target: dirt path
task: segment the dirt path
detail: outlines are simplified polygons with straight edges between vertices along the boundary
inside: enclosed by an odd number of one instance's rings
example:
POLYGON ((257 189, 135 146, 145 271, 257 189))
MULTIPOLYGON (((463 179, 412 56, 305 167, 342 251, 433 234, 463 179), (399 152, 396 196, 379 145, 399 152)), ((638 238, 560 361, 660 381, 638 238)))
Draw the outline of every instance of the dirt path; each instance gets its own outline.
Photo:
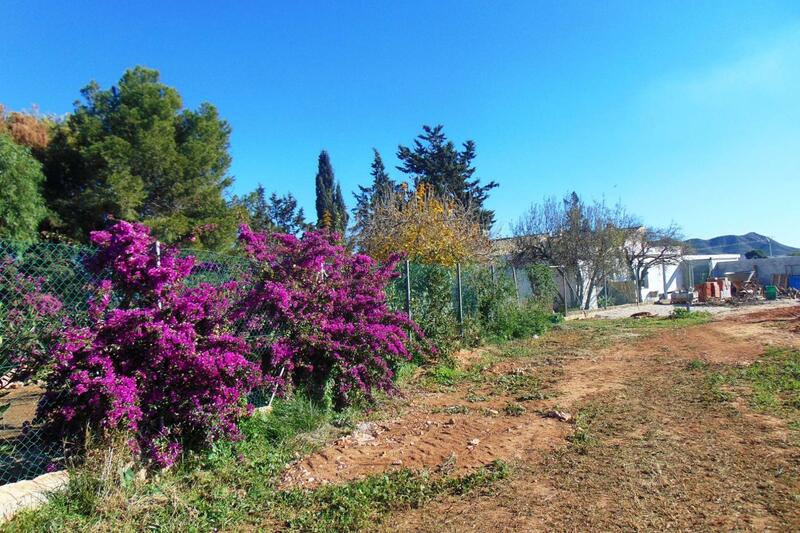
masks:
POLYGON ((683 329, 663 329, 642 337, 624 336, 599 349, 587 348, 587 339, 567 331, 527 344, 524 356, 496 354, 482 374, 434 392, 420 386, 408 395, 407 404, 399 417, 363 427, 363 431, 340 440, 290 468, 284 480, 289 485, 313 486, 323 483, 336 483, 398 468, 429 469, 463 474, 499 458, 516 466, 517 474, 488 493, 444 500, 389 518, 387 530, 478 531, 709 529, 790 531, 800 527, 800 449, 791 445, 784 422, 750 411, 746 406, 709 400, 706 396, 705 377, 685 370, 689 360, 745 365, 755 360, 771 345, 800 347, 800 337, 785 325, 797 320, 800 307, 765 310, 683 329), (567 437, 589 425, 595 442, 585 455, 567 446, 567 437), (541 415, 553 410, 584 414, 577 425, 541 415))

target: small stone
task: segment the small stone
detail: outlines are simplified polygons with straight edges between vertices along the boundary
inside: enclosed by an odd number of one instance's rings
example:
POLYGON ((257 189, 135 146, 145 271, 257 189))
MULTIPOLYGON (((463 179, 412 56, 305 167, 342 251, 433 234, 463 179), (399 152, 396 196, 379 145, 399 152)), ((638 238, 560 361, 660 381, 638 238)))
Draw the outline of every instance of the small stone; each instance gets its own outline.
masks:
POLYGON ((480 439, 476 438, 473 439, 469 441, 469 443, 470 446, 476 446, 480 443, 480 439))
POLYGON ((549 418, 554 418, 559 420, 563 422, 569 422, 572 418, 572 414, 562 411, 552 410, 544 413, 544 417, 549 418))
POLYGON ((394 465, 402 465, 403 463, 401 459, 394 459, 391 464, 394 465))

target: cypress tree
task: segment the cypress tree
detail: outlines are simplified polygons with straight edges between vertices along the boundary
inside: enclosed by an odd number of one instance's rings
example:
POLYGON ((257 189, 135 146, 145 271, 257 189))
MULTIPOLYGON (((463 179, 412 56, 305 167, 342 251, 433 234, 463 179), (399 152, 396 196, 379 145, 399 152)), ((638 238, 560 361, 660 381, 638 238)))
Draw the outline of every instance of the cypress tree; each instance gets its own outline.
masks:
POLYGON ((334 193, 334 210, 335 214, 334 219, 335 219, 334 224, 335 230, 343 236, 345 235, 348 226, 349 218, 349 214, 348 214, 340 184, 337 181, 334 193))
POLYGON ((328 151, 322 150, 318 159, 318 169, 316 177, 316 199, 317 227, 324 227, 345 235, 349 218, 340 186, 335 178, 328 151))
POLYGON ((318 170, 316 176, 316 199, 315 203, 318 227, 325 227, 334 222, 334 204, 333 200, 334 188, 334 174, 329 155, 326 150, 322 150, 318 157, 318 170))

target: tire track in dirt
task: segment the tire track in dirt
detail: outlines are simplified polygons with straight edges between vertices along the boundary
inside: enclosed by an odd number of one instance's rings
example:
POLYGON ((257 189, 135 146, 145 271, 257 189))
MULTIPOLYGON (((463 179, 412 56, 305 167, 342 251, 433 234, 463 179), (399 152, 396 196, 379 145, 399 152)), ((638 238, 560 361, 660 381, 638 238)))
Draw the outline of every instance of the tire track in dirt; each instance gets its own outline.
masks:
MULTIPOLYGON (((297 461, 286 470, 281 484, 286 487, 311 487, 327 483, 340 483, 374 474, 403 468, 433 470, 445 466, 452 473, 466 473, 486 465, 495 460, 536 462, 553 450, 563 446, 566 438, 573 430, 572 425, 540 416, 540 412, 556 409, 571 411, 586 398, 626 387, 631 382, 654 370, 652 361, 659 358, 698 359, 714 362, 746 364, 754 360, 771 344, 800 345, 796 335, 772 327, 757 316, 749 319, 747 315, 688 328, 659 331, 652 335, 598 351, 592 355, 580 355, 568 357, 559 371, 561 377, 551 390, 556 394, 550 399, 524 402, 525 412, 518 416, 505 415, 503 408, 516 397, 512 394, 492 394, 477 402, 468 402, 468 396, 477 394, 475 384, 463 383, 448 392, 415 391, 409 394, 409 403, 400 417, 366 426, 360 431, 337 440, 320 451, 297 461), (457 409, 450 414, 443 411, 448 407, 464 408, 466 414, 457 409)), ((530 368, 541 367, 542 359, 535 356, 500 361, 486 371, 495 375, 511 371, 536 372, 530 368)))
POLYGON ((688 371, 686 362, 695 359, 732 364, 750 365, 770 345, 800 346, 800 337, 787 333, 781 323, 792 311, 779 312, 777 324, 764 312, 673 331, 663 331, 630 345, 624 345, 601 351, 597 356, 570 361, 564 367, 565 379, 558 384, 562 401, 600 410, 598 426, 591 430, 599 440, 586 455, 563 448, 538 460, 521 463, 512 479, 463 497, 443 497, 421 508, 397 513, 383 522, 385 531, 628 531, 641 530, 800 531, 800 450, 790 443, 785 420, 753 411, 743 401, 723 402, 706 398, 705 374, 688 371))

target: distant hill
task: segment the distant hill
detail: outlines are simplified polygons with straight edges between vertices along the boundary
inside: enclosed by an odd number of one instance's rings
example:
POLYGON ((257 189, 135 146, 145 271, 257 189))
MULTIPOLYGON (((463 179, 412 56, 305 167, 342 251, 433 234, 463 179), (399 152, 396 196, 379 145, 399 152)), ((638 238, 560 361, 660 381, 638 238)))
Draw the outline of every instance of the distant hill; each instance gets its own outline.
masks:
POLYGON ((770 247, 769 243, 771 240, 772 248, 772 254, 776 256, 781 255, 787 255, 796 252, 800 252, 800 248, 796 248, 779 243, 765 236, 752 232, 742 236, 730 235, 720 236, 706 240, 702 239, 690 239, 685 242, 693 249, 693 253, 700 254, 711 254, 734 253, 743 254, 753 249, 760 249, 769 255, 770 247))

